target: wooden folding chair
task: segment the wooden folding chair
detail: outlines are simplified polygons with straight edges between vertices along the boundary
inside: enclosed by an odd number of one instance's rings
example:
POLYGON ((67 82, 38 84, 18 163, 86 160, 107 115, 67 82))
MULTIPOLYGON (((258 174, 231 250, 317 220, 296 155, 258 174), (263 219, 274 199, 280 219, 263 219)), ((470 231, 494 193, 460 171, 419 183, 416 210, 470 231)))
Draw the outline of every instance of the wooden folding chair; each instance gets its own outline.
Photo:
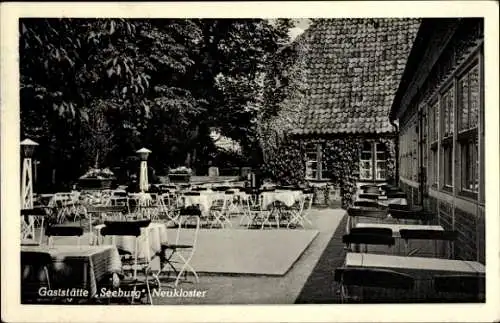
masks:
POLYGON ((52 299, 41 300, 40 293, 39 294, 40 288, 45 287, 49 290, 51 289, 50 276, 50 269, 52 266, 52 258, 50 254, 46 252, 32 251, 21 251, 21 304, 39 303, 45 301, 52 302, 52 299))
POLYGON ((365 245, 364 252, 368 252, 368 245, 383 245, 389 247, 393 247, 395 244, 395 240, 392 234, 392 230, 385 231, 385 229, 381 228, 352 228, 350 234, 343 235, 342 240, 346 246, 346 250, 352 251, 351 245, 365 245), (360 231, 352 231, 356 229, 360 231))
POLYGON ((448 242, 448 247, 447 258, 450 259, 451 257, 452 243, 457 239, 458 235, 458 231, 446 230, 437 230, 415 229, 401 229, 400 234, 401 238, 405 241, 405 253, 410 256, 416 253, 420 249, 418 248, 409 252, 408 251, 410 248, 410 240, 430 240, 434 241, 434 257, 437 253, 437 241, 444 241, 448 242))
POLYGON ((387 218, 387 209, 375 202, 367 201, 357 201, 358 205, 370 205, 370 207, 363 206, 361 207, 351 207, 347 209, 348 216, 348 220, 346 224, 346 233, 350 232, 350 229, 356 225, 358 218, 362 217, 366 217, 376 219, 378 222, 383 219, 387 218))
POLYGON ((83 235, 83 228, 80 226, 58 225, 51 225, 53 226, 48 226, 45 232, 45 234, 48 238, 48 245, 49 247, 53 245, 53 237, 56 236, 63 237, 61 236, 70 237, 77 237, 77 243, 79 247, 81 244, 81 238, 83 235))
POLYGON ((210 228, 220 225, 221 228, 225 228, 227 226, 232 227, 232 224, 227 215, 228 211, 227 200, 224 196, 223 198, 216 199, 212 204, 209 210, 209 214, 208 219, 210 226, 210 228))
POLYGON ((409 208, 401 207, 397 208, 391 207, 388 211, 391 217, 399 222, 405 223, 409 221, 419 223, 425 223, 429 222, 432 217, 431 213, 424 212, 418 209, 407 207, 409 208))
MULTIPOLYGON (((175 287, 177 286, 183 274, 187 275, 190 271, 194 276, 198 284, 199 278, 197 273, 190 263, 195 252, 196 252, 197 242, 200 226, 200 220, 201 212, 199 209, 191 208, 184 208, 180 210, 179 217, 187 217, 194 218, 196 222, 193 235, 191 241, 186 243, 180 241, 181 231, 182 226, 181 221, 179 221, 175 238, 175 242, 162 243, 161 261, 162 263, 161 270, 157 273, 157 277, 169 267, 176 275, 175 287), (179 271, 175 266, 176 263, 180 263, 181 268, 179 271)), ((193 232, 190 229, 189 232, 193 232)))
POLYGON ((37 242, 41 245, 44 234, 45 217, 49 216, 47 215, 47 208, 43 207, 36 207, 32 209, 21 209, 21 238, 24 240, 35 240, 36 224, 39 223, 40 231, 39 242, 37 242), (41 221, 37 221, 38 218, 41 221))
POLYGON ((409 291, 413 289, 415 284, 414 278, 408 275, 389 270, 370 268, 337 268, 334 272, 334 281, 340 284, 341 303, 351 302, 377 302, 384 301, 387 296, 391 301, 391 295, 378 295, 374 295, 365 300, 365 288, 377 288, 387 291, 396 290, 409 291), (360 291, 359 295, 355 295, 355 293, 349 293, 348 288, 352 286, 359 287, 360 291))
MULTIPOLYGON (((149 276, 151 255, 146 254, 144 259, 139 259, 139 241, 141 234, 141 228, 150 224, 150 219, 142 221, 112 221, 106 222, 105 226, 101 230, 101 236, 112 236, 113 240, 117 236, 130 236, 135 237, 135 245, 132 258, 129 252, 121 252, 122 270, 125 275, 121 278, 119 289, 128 290, 132 289, 133 291, 142 290, 144 287, 147 291, 147 297, 151 305, 153 305, 153 301, 150 288, 149 276), (138 271, 143 272, 145 277, 141 279, 137 276, 138 271), (127 275, 129 273, 132 275, 127 275)), ((131 299, 131 303, 135 302, 133 296, 131 299)))

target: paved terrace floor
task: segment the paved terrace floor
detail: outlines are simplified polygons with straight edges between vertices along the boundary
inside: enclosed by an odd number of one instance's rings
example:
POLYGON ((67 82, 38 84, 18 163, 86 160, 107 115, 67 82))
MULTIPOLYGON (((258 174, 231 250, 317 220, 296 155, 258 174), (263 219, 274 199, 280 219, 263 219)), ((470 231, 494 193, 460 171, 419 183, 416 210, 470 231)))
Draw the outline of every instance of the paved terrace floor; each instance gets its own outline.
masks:
MULTIPOLYGON (((160 297, 154 297, 154 304, 282 304, 305 303, 327 303, 338 302, 332 288, 334 268, 339 267, 345 258, 345 254, 341 240, 345 225, 345 211, 341 209, 313 209, 310 214, 310 218, 313 224, 310 228, 319 231, 315 238, 303 252, 299 258, 285 274, 280 276, 241 274, 200 273, 200 283, 195 283, 193 275, 189 275, 188 280, 180 283, 177 289, 206 291, 204 298, 160 297)), ((58 244, 76 243, 74 239, 63 237, 56 237, 54 241, 58 244)), ((165 277, 162 281, 162 289, 166 291, 173 288, 172 280, 165 277)), ((279 229, 265 229, 266 234, 279 229)), ((88 237, 84 236, 81 240, 84 244, 88 237)), ((283 246, 283 252, 286 252, 286 241, 283 246)), ((235 218, 232 222, 239 223, 239 219, 235 218)), ((243 245, 239 247, 243 252, 245 247, 243 245)), ((230 243, 238 244, 237 240, 230 243)), ((87 227, 83 221, 82 226, 87 227)), ((216 231, 221 229, 212 229, 216 231)))

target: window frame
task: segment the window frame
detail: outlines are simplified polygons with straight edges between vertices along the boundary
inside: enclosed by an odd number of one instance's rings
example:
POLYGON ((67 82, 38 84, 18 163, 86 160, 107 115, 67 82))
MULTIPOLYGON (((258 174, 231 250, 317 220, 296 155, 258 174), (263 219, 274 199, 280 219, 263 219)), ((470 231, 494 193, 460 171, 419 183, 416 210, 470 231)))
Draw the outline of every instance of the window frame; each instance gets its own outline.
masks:
POLYGON ((326 181, 332 178, 323 176, 324 172, 329 171, 323 165, 324 162, 323 157, 323 153, 324 143, 310 143, 306 145, 305 154, 305 179, 310 181, 319 180, 324 180, 326 181), (308 163, 314 163, 317 167, 312 171, 317 173, 312 177, 307 177, 308 171, 308 163), (316 158, 313 160, 308 158, 308 154, 312 152, 308 150, 307 145, 314 145, 314 151, 316 158))
POLYGON ((440 155, 439 148, 440 128, 439 124, 440 116, 440 106, 438 97, 433 97, 430 102, 427 106, 428 115, 431 116, 429 121, 427 125, 428 127, 428 147, 429 151, 428 166, 428 180, 430 180, 430 187, 436 189, 439 187, 439 165, 440 155))
POLYGON ((481 155, 480 150, 482 149, 480 145, 484 144, 484 137, 481 141, 479 140, 480 130, 483 126, 482 122, 483 100, 481 88, 482 84, 482 62, 480 54, 476 54, 463 65, 459 73, 456 74, 457 83, 457 137, 456 141, 457 153, 457 173, 458 177, 457 182, 458 194, 470 198, 477 199, 480 190, 482 173, 481 166, 481 155), (470 127, 471 124, 470 119, 472 95, 471 77, 471 73, 475 68, 477 72, 478 108, 475 127, 470 127), (465 78, 467 79, 467 91, 468 127, 462 128, 462 119, 463 107, 461 103, 463 98, 460 87, 458 83, 465 78), (472 172, 475 173, 477 189, 471 189, 467 187, 468 182, 467 173, 471 166, 472 172), (474 162, 468 163, 468 156, 464 159, 464 149, 469 150, 475 140, 476 144, 476 152, 472 151, 474 162))
MULTIPOLYGON (((426 100, 427 107, 433 111, 432 117, 438 116, 437 125, 433 125, 430 112, 428 122, 428 137, 427 142, 428 156, 427 185, 437 190, 459 197, 469 198, 484 204, 484 165, 485 161, 484 142, 484 58, 483 47, 484 41, 480 41, 458 65, 448 77, 437 87, 437 91, 426 100), (474 90, 472 86, 471 77, 467 76, 468 109, 470 114, 472 97, 477 101, 476 127, 464 129, 462 125, 462 106, 460 101, 463 97, 459 82, 474 69, 477 69, 477 94, 473 97, 474 90), (463 190, 464 182, 463 177, 464 167, 468 167, 462 156, 463 144, 475 137, 477 148, 473 156, 476 160, 474 173, 477 184, 477 191, 463 190), (443 98, 451 88, 453 94, 452 105, 453 120, 448 118, 448 122, 453 122, 452 132, 445 137, 444 131, 445 115, 445 103, 443 98), (444 151, 450 145, 452 152, 451 185, 445 185, 445 160, 444 151), (432 137, 437 132, 437 138, 432 137), (437 111, 432 108, 437 107, 437 111)), ((468 121, 469 126, 475 123, 468 121)))
POLYGON ((362 167, 362 162, 367 160, 361 158, 363 153, 367 151, 363 149, 364 147, 360 150, 359 163, 359 181, 387 181, 387 165, 388 155, 387 146, 382 142, 378 140, 365 140, 362 145, 369 144, 370 146, 370 151, 371 157, 369 161, 370 163, 370 171, 371 177, 363 177, 362 174, 366 167, 362 167), (384 162, 384 170, 378 168, 378 162, 384 162), (382 153, 383 151, 385 159, 378 159, 378 153, 382 153), (379 170, 385 172, 385 177, 379 177, 379 170), (383 145, 382 150, 378 150, 379 145, 383 145))
POLYGON ((456 125, 455 119, 456 117, 456 88, 455 75, 442 89, 440 92, 439 101, 440 112, 439 125, 440 129, 439 133, 440 137, 440 163, 442 166, 442 175, 441 188, 446 191, 452 192, 455 186, 454 169, 456 164, 455 155, 455 150, 454 137, 456 133, 455 129, 456 125), (448 133, 445 132, 448 125, 448 133), (449 105, 449 104, 451 104, 451 110, 449 105), (449 117, 451 113, 452 118, 449 117), (449 164, 451 159, 451 166, 449 164), (448 97, 449 94, 452 98, 448 97), (449 148, 452 151, 448 151, 449 148))

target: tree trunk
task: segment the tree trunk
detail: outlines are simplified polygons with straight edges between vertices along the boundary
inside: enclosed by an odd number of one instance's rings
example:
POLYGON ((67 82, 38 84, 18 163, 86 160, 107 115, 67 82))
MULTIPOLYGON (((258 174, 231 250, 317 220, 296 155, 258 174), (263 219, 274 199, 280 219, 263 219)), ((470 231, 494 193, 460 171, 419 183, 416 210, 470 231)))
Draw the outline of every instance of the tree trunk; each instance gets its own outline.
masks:
POLYGON ((95 159, 95 163, 94 168, 98 169, 96 168, 98 168, 99 155, 99 151, 97 151, 95 159))
POLYGON ((192 154, 191 163, 190 163, 193 167, 193 169, 196 165, 197 150, 198 149, 194 148, 192 154))

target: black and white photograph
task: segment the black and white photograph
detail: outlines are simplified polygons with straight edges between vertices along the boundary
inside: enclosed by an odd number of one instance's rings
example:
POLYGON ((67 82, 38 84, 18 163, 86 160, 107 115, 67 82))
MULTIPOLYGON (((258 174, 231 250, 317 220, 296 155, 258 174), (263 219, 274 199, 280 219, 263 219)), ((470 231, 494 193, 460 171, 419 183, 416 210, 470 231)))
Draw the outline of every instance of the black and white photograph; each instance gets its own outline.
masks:
MULTIPOLYGON (((10 70, 15 70, 18 127, 11 139, 1 137, 17 150, 16 185, 6 183, 6 168, 2 168, 2 193, 19 196, 17 211, 10 209, 6 217, 20 216, 14 237, 19 276, 8 278, 19 287, 19 305, 66 307, 92 305, 113 308, 132 305, 134 309, 155 305, 338 305, 341 311, 345 304, 471 304, 484 306, 489 299, 486 269, 486 229, 499 223, 490 221, 499 203, 488 196, 488 181, 498 190, 498 172, 486 172, 487 159, 498 158, 498 146, 485 137, 488 114, 485 90, 498 91, 498 84, 487 83, 487 71, 498 68, 485 52, 485 39, 498 45, 498 38, 486 38, 484 16, 371 15, 347 17, 279 15, 272 17, 135 16, 131 16, 31 15, 17 18, 17 60, 10 70)), ((2 163, 8 158, 2 149, 2 163)))

